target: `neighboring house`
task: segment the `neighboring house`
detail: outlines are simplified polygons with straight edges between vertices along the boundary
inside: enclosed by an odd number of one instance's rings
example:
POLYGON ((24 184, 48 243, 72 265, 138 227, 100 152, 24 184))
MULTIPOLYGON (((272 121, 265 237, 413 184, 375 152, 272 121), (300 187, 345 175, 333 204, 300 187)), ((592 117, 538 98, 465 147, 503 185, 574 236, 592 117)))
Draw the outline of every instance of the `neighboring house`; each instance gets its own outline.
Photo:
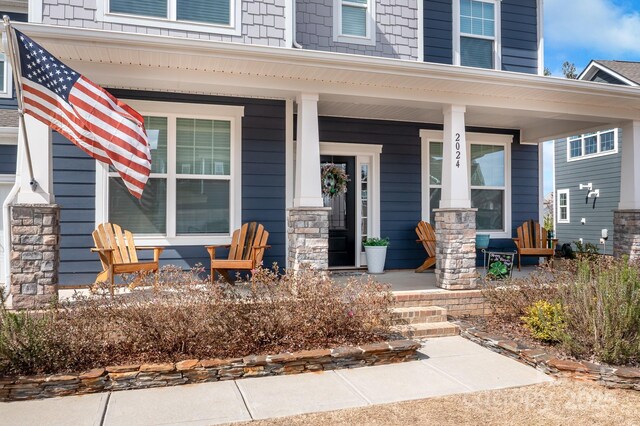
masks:
MULTIPOLYGON (((61 206, 60 286, 91 283, 100 267, 92 248, 91 232, 100 221, 116 222, 136 233, 139 244, 167 246, 161 261, 186 267, 208 261, 203 244, 228 244, 231 232, 246 221, 260 221, 271 232, 265 262, 289 266, 319 260, 328 245, 330 266, 358 267, 365 263, 360 239, 370 236, 390 237, 386 268, 416 268, 425 258, 413 231, 419 219, 431 220, 438 206, 462 213, 438 229, 443 270, 455 271, 443 279, 474 280, 469 260, 454 257, 474 250, 475 225, 464 212, 470 207, 477 208, 477 231, 491 234, 491 246, 512 249, 513 230, 527 219, 538 219, 541 203, 538 143, 600 125, 638 120, 636 95, 624 88, 543 77, 542 0, 298 0, 219 0, 169 0, 137 2, 119 0, 39 1, 30 1, 29 24, 16 26, 58 57, 144 114, 148 131, 159 135, 152 145, 153 171, 141 202, 134 201, 123 188, 119 179, 55 132, 50 153, 45 143, 35 152, 34 165, 41 189, 31 194, 23 176, 17 202, 55 202, 61 206), (332 161, 346 168, 351 180, 348 196, 335 201, 327 224, 320 191, 320 161, 332 161), (310 214, 291 222, 293 208, 305 209, 310 214)), ((50 137, 51 131, 32 119, 26 122, 32 144, 50 137)))
MULTIPOLYGON (((11 69, 7 60, 0 47, 0 286, 6 282, 6 267, 5 256, 7 243, 5 239, 3 202, 14 186, 17 160, 18 120, 17 106, 11 73, 11 69)), ((0 16, 7 15, 14 21, 27 21, 27 1, 22 2, 0 2, 0 16)))
MULTIPOLYGON (((620 196, 622 145, 622 130, 617 128, 586 133, 555 141, 554 177, 555 185, 555 231, 560 243, 571 243, 579 241, 596 245, 601 253, 612 254, 614 241, 616 237, 614 233, 614 210, 618 208, 620 196), (604 231, 608 237, 603 243, 601 239, 604 231)), ((640 81, 640 62, 592 60, 578 78, 581 80, 637 87, 640 81)))

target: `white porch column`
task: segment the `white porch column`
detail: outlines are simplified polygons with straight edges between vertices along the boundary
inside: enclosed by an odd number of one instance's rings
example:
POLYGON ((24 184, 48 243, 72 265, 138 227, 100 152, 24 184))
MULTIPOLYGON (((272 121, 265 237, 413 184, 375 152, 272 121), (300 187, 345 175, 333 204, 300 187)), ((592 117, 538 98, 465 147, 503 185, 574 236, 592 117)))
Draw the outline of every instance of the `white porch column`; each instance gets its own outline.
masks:
POLYGON ((459 105, 448 105, 443 108, 444 118, 443 147, 442 184, 442 195, 440 204, 440 208, 471 208, 469 181, 469 173, 467 157, 465 130, 465 115, 466 107, 459 105))
POLYGON ((328 221, 330 208, 324 208, 321 187, 320 150, 318 114, 319 94, 301 93, 297 98, 297 124, 296 155, 293 209, 288 209, 287 220, 288 248, 287 267, 297 271, 302 267, 310 267, 321 270, 328 268, 328 221))
POLYGON ((323 207, 320 178, 320 151, 318 117, 318 94, 303 93, 298 96, 296 152, 296 179, 295 184, 294 207, 323 207))
POLYGON ((475 288, 477 279, 475 266, 476 258, 475 246, 476 226, 476 209, 471 209, 469 173, 465 132, 465 106, 457 105, 448 105, 443 108, 444 120, 443 145, 442 186, 442 195, 439 209, 435 209, 436 257, 436 282, 438 286, 447 289, 470 289, 475 288))
MULTIPOLYGON (((51 131, 49 127, 32 117, 26 114, 25 119, 34 176, 38 186, 34 192, 30 185, 30 178, 28 170, 28 162, 25 149, 19 149, 22 154, 18 161, 20 168, 20 188, 17 196, 16 203, 23 204, 50 204, 54 202, 53 187, 52 154, 51 131)), ((22 129, 22 123, 20 123, 20 127, 18 135, 18 145, 24 148, 24 141, 22 129)))
POLYGON ((623 125, 621 129, 622 135, 622 145, 620 199, 618 210, 614 210, 614 221, 613 252, 614 256, 629 255, 631 259, 640 259, 640 121, 632 121, 623 125))

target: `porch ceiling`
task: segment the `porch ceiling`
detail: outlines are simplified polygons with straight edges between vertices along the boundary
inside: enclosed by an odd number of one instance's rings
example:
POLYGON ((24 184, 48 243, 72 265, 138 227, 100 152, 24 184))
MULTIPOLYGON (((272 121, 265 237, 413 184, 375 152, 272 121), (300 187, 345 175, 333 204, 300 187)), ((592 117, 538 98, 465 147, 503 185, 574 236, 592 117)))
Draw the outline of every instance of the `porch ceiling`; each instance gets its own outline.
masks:
POLYGON ((399 60, 333 53, 217 42, 171 37, 16 23, 18 27, 62 59, 98 83, 110 87, 275 98, 292 98, 301 92, 320 93, 320 113, 328 115, 442 123, 442 105, 459 104, 467 106, 467 125, 477 126, 520 129, 524 142, 538 142, 588 129, 612 125, 628 120, 640 120, 640 90, 635 88, 514 73, 399 60))

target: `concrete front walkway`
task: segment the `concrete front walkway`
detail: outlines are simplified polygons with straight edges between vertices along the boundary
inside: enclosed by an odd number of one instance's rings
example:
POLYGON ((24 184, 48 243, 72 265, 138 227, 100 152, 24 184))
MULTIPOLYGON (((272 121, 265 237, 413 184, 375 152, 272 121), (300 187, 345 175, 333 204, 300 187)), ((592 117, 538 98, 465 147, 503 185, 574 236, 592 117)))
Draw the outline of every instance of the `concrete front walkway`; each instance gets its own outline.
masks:
POLYGON ((207 425, 269 418, 363 406, 446 395, 535 384, 552 380, 543 373, 481 347, 460 337, 429 339, 420 351, 424 356, 418 361, 399 364, 284 376, 269 377, 151 389, 127 391, 22 402, 0 403, 0 419, 3 424, 18 425, 163 425, 175 424, 207 425))

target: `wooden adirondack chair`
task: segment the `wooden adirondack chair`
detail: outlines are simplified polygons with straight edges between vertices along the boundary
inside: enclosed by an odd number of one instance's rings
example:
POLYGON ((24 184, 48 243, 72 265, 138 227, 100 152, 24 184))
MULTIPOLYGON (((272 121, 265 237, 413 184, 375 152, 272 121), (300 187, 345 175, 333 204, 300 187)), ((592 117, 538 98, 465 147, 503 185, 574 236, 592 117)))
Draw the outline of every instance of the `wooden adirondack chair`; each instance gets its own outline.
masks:
POLYGON ((95 283, 108 281, 110 285, 110 290, 112 297, 114 294, 114 279, 116 275, 138 272, 157 272, 158 268, 159 257, 164 249, 163 247, 136 247, 134 241, 132 233, 126 230, 122 230, 118 224, 105 223, 99 225, 92 235, 96 247, 91 249, 92 252, 98 252, 103 270, 97 277, 95 283), (154 250, 154 261, 139 261, 137 255, 137 250, 154 250))
POLYGON ((269 232, 265 230, 263 225, 255 222, 244 223, 241 228, 234 231, 230 245, 205 246, 210 255, 211 263, 211 282, 215 283, 215 275, 217 271, 229 284, 235 282, 229 274, 229 270, 252 270, 261 263, 266 249, 271 247, 267 243, 269 232), (229 248, 228 259, 215 259, 216 248, 225 247, 229 248))
POLYGON ((556 245, 558 240, 548 238, 547 230, 538 223, 532 220, 530 220, 523 223, 517 230, 517 238, 513 238, 518 254, 518 270, 521 270, 521 256, 527 256, 545 257, 552 259, 554 254, 556 245))
POLYGON ((436 263, 436 236, 433 227, 428 223, 424 221, 420 221, 415 229, 418 239, 416 242, 421 242, 428 256, 422 265, 415 270, 416 273, 422 272, 435 265, 436 263))

